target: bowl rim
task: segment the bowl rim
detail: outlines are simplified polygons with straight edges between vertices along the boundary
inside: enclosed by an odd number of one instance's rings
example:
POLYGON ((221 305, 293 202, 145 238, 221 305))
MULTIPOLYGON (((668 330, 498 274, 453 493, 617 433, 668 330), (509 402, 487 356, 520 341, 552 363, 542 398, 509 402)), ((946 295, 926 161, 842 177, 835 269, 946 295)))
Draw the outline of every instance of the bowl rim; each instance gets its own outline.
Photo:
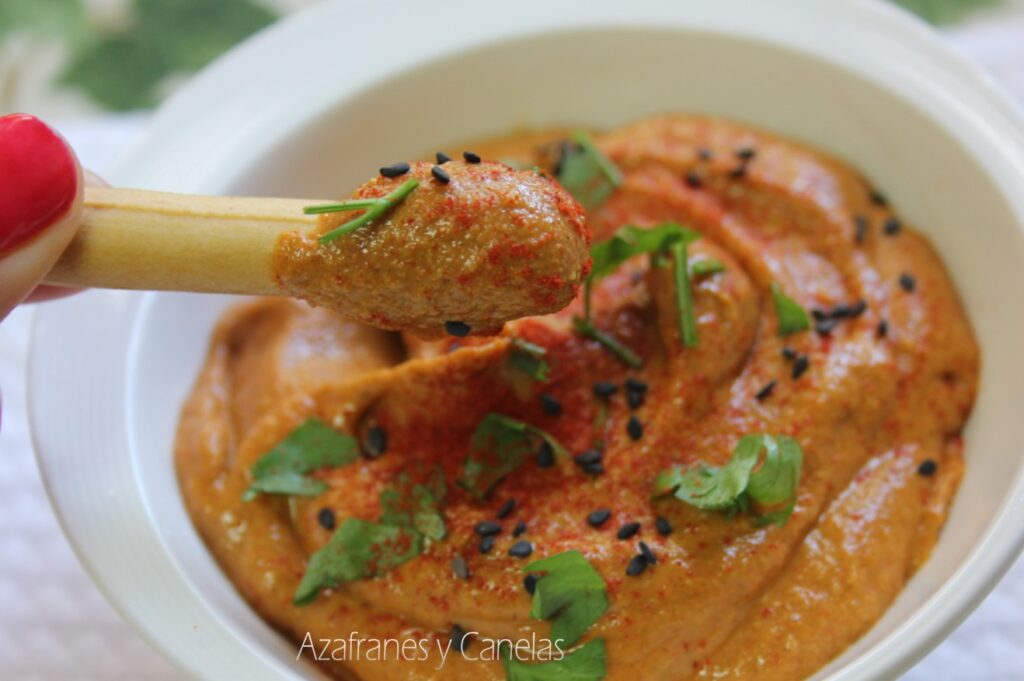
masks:
MULTIPOLYGON (((175 191, 222 191, 273 144, 265 129, 299 129, 321 113, 372 84, 428 60, 438 59, 491 43, 549 31, 609 28, 705 29, 775 43, 872 75, 842 59, 826 35, 800 36, 785 28, 786 21, 817 22, 843 34, 843 50, 857 41, 868 41, 872 49, 913 56, 921 77, 933 78, 935 87, 954 93, 960 106, 967 107, 982 133, 1007 138, 999 160, 1017 176, 1001 178, 1000 187, 1024 180, 1024 117, 989 75, 950 48, 929 28, 900 10, 872 0, 776 0, 768 11, 759 0, 720 0, 702 5, 639 0, 624 5, 616 0, 588 0, 585 17, 572 2, 554 7, 546 0, 522 0, 503 22, 476 0, 453 0, 437 9, 458 12, 458 28, 447 41, 406 31, 405 49, 369 63, 330 96, 299 87, 300 103, 258 99, 258 91, 286 82, 290 67, 275 65, 281 53, 294 53, 318 24, 338 25, 338 19, 379 22, 384 8, 372 0, 325 2, 286 18, 237 47, 191 81, 158 111, 146 132, 117 162, 108 177, 116 183, 175 191), (260 88, 232 89, 233 84, 251 79, 255 64, 263 65, 260 88)), ((63 530, 83 566, 113 606, 165 657, 192 677, 231 678, 243 672, 255 678, 298 678, 293 670, 267 665, 256 649, 240 660, 217 660, 217 646, 247 644, 206 609, 199 596, 182 583, 174 593, 180 614, 158 617, 143 582, 126 584, 109 547, 86 540, 100 521, 130 532, 129 518, 146 518, 154 547, 163 550, 137 489, 125 488, 136 480, 128 464, 112 504, 97 518, 60 476, 70 454, 87 456, 53 434, 70 385, 101 380, 100 366, 120 367, 121 375, 139 312, 151 294, 90 292, 74 301, 41 308, 35 316, 28 366, 28 401, 32 436, 43 481, 63 530), (99 357, 79 356, 97 364, 84 372, 60 373, 85 345, 60 343, 70 330, 108 345, 99 357), (172 627, 191 618, 203 622, 205 643, 168 636, 172 627), (102 331, 95 328, 99 319, 106 319, 110 326, 102 331), (200 646, 211 655, 197 655, 200 646)), ((905 671, 948 635, 986 597, 1024 547, 1024 527, 1013 521, 1024 502, 1024 472, 1016 477, 1009 497, 963 563, 932 597, 882 642, 832 675, 830 679, 892 678, 905 671)), ((91 404, 79 430, 108 426, 128 451, 124 414, 102 414, 91 404)), ((393 0, 385 12, 417 15, 414 0, 393 0)), ((124 392, 123 375, 116 376, 114 393, 124 392)), ((1024 216, 1023 196, 1016 211, 1024 216)))

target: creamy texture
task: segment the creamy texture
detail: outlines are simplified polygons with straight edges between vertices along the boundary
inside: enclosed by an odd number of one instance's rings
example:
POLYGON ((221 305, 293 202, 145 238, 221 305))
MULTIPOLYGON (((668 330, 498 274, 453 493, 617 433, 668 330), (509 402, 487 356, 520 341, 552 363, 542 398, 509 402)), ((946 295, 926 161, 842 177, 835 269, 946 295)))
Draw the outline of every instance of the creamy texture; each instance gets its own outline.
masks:
POLYGON ((496 334, 506 321, 559 310, 571 302, 589 268, 589 237, 582 208, 551 177, 534 171, 516 171, 498 162, 469 163, 459 160, 439 166, 450 180, 445 184, 432 175, 432 163, 414 162, 409 172, 395 178, 375 177, 356 192, 353 198, 382 198, 413 177, 421 184, 392 210, 370 224, 322 245, 316 239, 360 215, 361 211, 324 214, 315 233, 282 233, 274 250, 273 269, 280 288, 289 295, 336 310, 348 318, 388 330, 410 330, 426 338, 443 336, 447 320, 462 322, 475 334, 496 334))
MULTIPOLYGON (((523 519, 536 558, 574 549, 582 552, 606 580, 611 607, 583 639, 606 639, 609 679, 798 678, 811 674, 867 631, 929 554, 963 470, 960 433, 975 397, 979 357, 971 331, 943 266, 925 240, 910 228, 882 230, 892 211, 872 199, 868 184, 851 168, 808 148, 718 119, 669 116, 648 119, 598 137, 599 146, 625 174, 622 188, 587 220, 597 241, 624 224, 652 225, 671 219, 701 231, 691 255, 718 257, 727 270, 693 283, 700 345, 685 349, 677 336, 671 269, 650 269, 640 256, 600 283, 594 294, 595 323, 645 358, 643 370, 629 370, 604 349, 569 330, 580 301, 558 314, 508 324, 502 338, 443 344, 406 343, 406 357, 396 338, 290 302, 264 301, 228 314, 213 337, 209 358, 182 415, 175 457, 183 495, 197 527, 238 590, 268 621, 299 643, 309 631, 314 638, 433 636, 444 643, 453 622, 487 637, 546 636, 550 625, 530 619, 520 560, 507 556, 513 525, 523 519), (315 519, 321 508, 333 508, 339 524, 347 517, 376 519, 379 493, 401 470, 415 475, 435 464, 445 472, 447 537, 384 577, 342 585, 301 609, 290 602, 308 557, 331 536, 315 519), (651 495, 654 476, 674 464, 725 463, 740 436, 760 432, 791 435, 806 455, 796 511, 784 527, 755 527, 746 516, 731 519, 651 495), (389 433, 385 456, 318 473, 331 489, 315 499, 262 498, 243 504, 249 466, 310 414, 357 436, 376 423, 389 433), (490 411, 507 414, 543 428, 577 454, 603 439, 606 474, 591 478, 569 460, 543 470, 530 460, 500 483, 491 500, 478 503, 455 485, 475 426, 490 411), (865 301, 867 310, 824 335, 811 331, 780 338, 769 288, 773 280, 809 310, 865 301), (538 384, 508 370, 509 335, 547 347, 551 381, 538 384), (591 384, 640 376, 650 386, 643 405, 630 411, 620 391, 610 399, 606 419, 591 384), (519 502, 491 552, 481 556, 473 527, 511 497, 519 502), (638 539, 648 543, 659 561, 636 578, 624 575, 638 539), (808 356, 809 369, 797 379, 783 346, 808 356), (613 518, 599 530, 585 523, 591 509, 608 506, 613 518), (559 417, 541 410, 539 393, 554 394, 564 407, 559 417), (470 580, 454 579, 450 565, 456 554, 467 559, 470 580), (640 533, 628 542, 614 538, 619 525, 640 521, 640 533), (631 413, 645 425, 638 442, 625 434, 631 413), (657 515, 669 519, 675 530, 667 538, 654 531, 657 515), (938 465, 933 476, 919 474, 919 465, 930 458, 938 465), (857 215, 868 221, 863 241, 857 242, 857 215), (766 399, 754 397, 772 379, 777 383, 766 399), (746 163, 735 152, 746 147, 756 154, 746 163), (913 291, 899 281, 912 274, 913 291)), ((503 679, 500 663, 465 660, 455 654, 438 670, 439 659, 410 663, 357 661, 324 665, 342 679, 503 679)), ((517 151, 529 163, 538 139, 517 151)), ((494 150, 516 154, 517 145, 504 141, 494 150)))

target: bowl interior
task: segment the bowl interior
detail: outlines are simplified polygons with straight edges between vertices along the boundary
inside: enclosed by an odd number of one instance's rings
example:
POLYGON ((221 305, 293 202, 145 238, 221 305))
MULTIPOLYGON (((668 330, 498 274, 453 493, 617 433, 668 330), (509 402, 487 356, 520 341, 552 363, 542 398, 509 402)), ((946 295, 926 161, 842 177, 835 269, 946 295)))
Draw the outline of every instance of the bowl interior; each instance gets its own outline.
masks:
MULTIPOLYGON (((523 127, 576 123, 609 128, 655 112, 678 111, 710 113, 741 120, 806 142, 851 161, 881 188, 904 217, 924 230, 942 254, 963 297, 983 349, 982 391, 967 432, 967 472, 937 550, 882 620, 818 677, 849 673, 869 654, 899 643, 889 635, 929 614, 955 622, 958 614, 941 611, 941 599, 973 561, 982 561, 991 523, 1010 498, 1024 465, 1020 443, 1024 441, 1024 364, 1019 361, 1023 321, 1014 292, 1024 291, 1024 235, 1007 187, 1000 186, 1000 163, 982 122, 968 121, 970 112, 942 113, 910 100, 908 93, 870 80, 841 65, 767 42, 708 30, 637 28, 571 30, 504 41, 425 63, 316 111, 304 125, 276 131, 261 153, 213 190, 246 194, 331 197, 361 182, 381 164, 450 145, 462 140, 523 127)), ((126 413, 134 470, 146 504, 172 562, 215 617, 235 631, 241 642, 279 669, 290 669, 300 678, 317 678, 317 671, 295 660, 295 646, 274 634, 240 600, 204 548, 181 505, 170 452, 179 408, 201 363, 212 324, 230 298, 159 293, 146 297, 133 333, 127 371, 126 413)))

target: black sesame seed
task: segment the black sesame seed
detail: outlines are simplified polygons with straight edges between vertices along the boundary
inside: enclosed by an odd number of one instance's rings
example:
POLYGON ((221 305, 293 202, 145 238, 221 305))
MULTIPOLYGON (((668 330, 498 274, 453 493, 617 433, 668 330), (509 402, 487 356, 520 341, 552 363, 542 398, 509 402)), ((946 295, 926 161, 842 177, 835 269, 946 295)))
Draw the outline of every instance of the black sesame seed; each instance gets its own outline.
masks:
POLYGON ((324 506, 317 514, 317 521, 324 529, 330 531, 335 529, 335 515, 332 509, 324 506))
POLYGON ((744 147, 736 150, 736 156, 743 161, 748 162, 754 158, 756 154, 756 149, 752 147, 744 147))
POLYGON ((562 411, 562 406, 560 401, 554 396, 549 393, 543 393, 540 398, 542 411, 550 415, 559 415, 562 411))
POLYGON ((621 526, 618 530, 616 535, 618 539, 623 540, 630 539, 638 533, 640 529, 640 523, 634 521, 621 526))
POLYGON ((784 346, 781 351, 781 353, 785 359, 790 360, 794 360, 799 356, 796 350, 788 346, 784 346))
POLYGON ((627 423, 626 431, 630 438, 635 441, 640 440, 643 436, 644 430, 642 422, 634 415, 631 415, 627 423))
POLYGON ((596 448, 591 448, 579 454, 574 457, 575 462, 579 465, 584 466, 600 462, 603 457, 603 452, 596 448))
POLYGON ((932 459, 926 459, 918 466, 918 472, 921 476, 928 477, 933 475, 937 472, 938 464, 932 459))
POLYGON ((515 508, 517 503, 514 498, 507 499, 498 510, 495 516, 499 519, 503 519, 510 515, 515 508))
POLYGON ((609 397, 617 392, 618 387, 615 383, 607 381, 599 381, 594 383, 592 387, 594 395, 600 398, 605 398, 609 397))
POLYGON ((829 318, 836 319, 842 319, 851 316, 852 306, 845 304, 838 304, 831 309, 828 314, 829 318))
POLYGON ((588 464, 583 466, 582 469, 585 473, 592 475, 602 475, 605 471, 604 465, 600 462, 588 464))
POLYGON ((375 425, 370 427, 367 431, 363 446, 365 455, 370 458, 376 458, 384 454, 387 448, 387 433, 382 427, 375 425))
POLYGON ((524 587, 528 594, 533 595, 536 589, 536 585, 540 579, 540 576, 536 574, 529 574, 524 578, 523 583, 524 587))
POLYGON ((493 535, 489 535, 481 538, 479 546, 479 552, 482 554, 486 554, 490 552, 493 548, 495 539, 493 535))
POLYGON ((534 548, 532 543, 525 540, 515 542, 509 549, 508 553, 509 556, 519 558, 528 558, 532 553, 534 548))
POLYGON ((537 453, 537 464, 542 468, 549 468, 555 465, 555 456, 553 448, 547 441, 543 441, 540 446, 537 453))
POLYGON ((863 215, 858 215, 854 217, 855 229, 855 242, 858 244, 863 244, 866 238, 869 225, 868 218, 863 215))
POLYGON ((517 537, 524 533, 527 529, 527 525, 525 521, 519 521, 514 528, 512 532, 512 537, 517 537))
POLYGON ((649 387, 648 384, 640 379, 633 377, 629 377, 624 382, 626 390, 631 392, 646 393, 649 387))
POLYGON ((471 329, 469 325, 460 321, 446 321, 444 324, 445 331, 448 335, 458 337, 465 337, 470 333, 471 329))
POLYGON ((873 188, 869 188, 869 196, 870 200, 874 205, 882 207, 886 206, 888 202, 885 196, 873 188))
POLYGON ((710 149, 704 147, 700 147, 697 151, 698 158, 702 161, 707 161, 711 159, 713 155, 710 149))
POLYGON ((741 179, 745 177, 747 173, 747 167, 746 163, 741 162, 741 164, 729 171, 729 176, 733 179, 741 179))
POLYGON ((888 334, 888 324, 887 320, 882 319, 878 324, 876 330, 876 335, 880 338, 885 338, 888 334))
POLYGON ((586 521, 590 526, 597 528, 602 526, 611 518, 611 510, 607 508, 599 508, 588 514, 586 521))
POLYGON ((692 171, 687 172, 685 176, 685 181, 688 186, 693 189, 697 189, 703 186, 703 182, 701 176, 696 171, 692 171))
POLYGON ((817 321, 821 321, 825 320, 829 318, 829 314, 827 311, 820 309, 816 308, 811 310, 811 314, 813 318, 817 321))
POLYGON ((452 560, 451 565, 453 574, 459 579, 466 580, 470 578, 470 572, 466 561, 462 555, 456 555, 452 560))
POLYGON ((755 395, 755 400, 762 401, 771 395, 777 383, 777 380, 771 380, 763 386, 755 395))
POLYGON ((867 306, 865 301, 862 299, 853 304, 841 304, 834 306, 829 313, 829 317, 833 319, 855 318, 860 316, 865 311, 867 306))
POLYGON ((475 525, 474 530, 479 536, 491 536, 499 534, 501 531, 501 525, 494 521, 481 521, 475 525))
POLYGON ((815 329, 818 334, 824 336, 828 336, 838 325, 840 320, 833 318, 828 319, 818 320, 815 324, 815 329))
POLYGON ((450 161, 452 158, 443 152, 439 151, 435 155, 436 162, 438 165, 442 165, 450 161))
POLYGON ((627 404, 630 409, 636 409, 643 405, 645 398, 644 393, 628 391, 626 395, 627 404))
POLYGON ((453 624, 449 634, 452 646, 453 649, 461 653, 465 651, 469 644, 470 638, 464 628, 457 624, 453 624))
POLYGON ((798 379, 809 369, 809 357, 805 355, 798 356, 793 365, 791 374, 793 379, 798 379))
POLYGON ((640 550, 640 554, 643 556, 649 565, 654 565, 656 562, 656 558, 653 552, 650 548, 646 542, 640 541, 638 545, 640 550))
POLYGON ((381 175, 387 178, 394 178, 406 174, 411 168, 410 164, 406 162, 399 162, 387 166, 381 167, 379 171, 381 175))
POLYGON ((662 516, 658 516, 655 522, 656 528, 659 534, 663 536, 667 536, 671 534, 673 530, 670 522, 662 516))
POLYGON ((909 293, 915 292, 916 286, 916 280, 911 274, 907 273, 900 274, 899 283, 903 290, 909 293))
POLYGON ((481 157, 475 153, 468 151, 463 151, 463 157, 467 163, 473 164, 477 164, 481 162, 481 157))
POLYGON ((902 225, 899 219, 893 217, 886 220, 883 227, 884 234, 891 236, 896 235, 902 230, 902 225))
POLYGON ((642 555, 634 555, 631 559, 626 569, 626 574, 629 576, 638 576, 644 572, 648 566, 647 559, 642 555))
POLYGON ((435 180, 443 184, 449 184, 451 177, 442 169, 440 165, 434 165, 431 169, 431 173, 435 180))
POLYGON ((644 403, 645 397, 648 390, 648 385, 639 379, 631 377, 626 379, 625 384, 626 397, 628 406, 632 409, 637 409, 644 403))

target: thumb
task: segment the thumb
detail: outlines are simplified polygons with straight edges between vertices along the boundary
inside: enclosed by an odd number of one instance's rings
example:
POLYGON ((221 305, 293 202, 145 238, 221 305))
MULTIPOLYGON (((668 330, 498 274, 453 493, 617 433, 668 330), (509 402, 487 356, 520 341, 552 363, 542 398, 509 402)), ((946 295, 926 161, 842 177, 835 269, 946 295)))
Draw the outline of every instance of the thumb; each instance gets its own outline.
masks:
POLYGON ((82 172, 74 153, 61 136, 35 117, 21 114, 0 117, 0 320, 4 317, 30 293, 49 271, 73 237, 80 223, 83 198, 83 183, 82 172))

